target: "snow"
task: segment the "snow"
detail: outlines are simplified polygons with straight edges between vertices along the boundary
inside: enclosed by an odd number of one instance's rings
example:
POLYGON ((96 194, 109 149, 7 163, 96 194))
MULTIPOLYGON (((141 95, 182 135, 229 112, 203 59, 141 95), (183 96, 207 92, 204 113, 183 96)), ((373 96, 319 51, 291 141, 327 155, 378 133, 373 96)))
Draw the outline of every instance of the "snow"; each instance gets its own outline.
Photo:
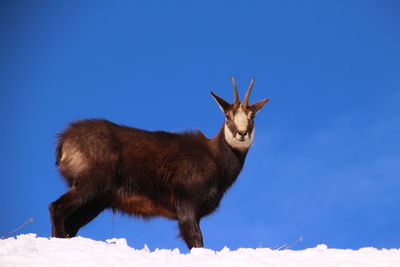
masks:
POLYGON ((339 266, 343 267, 352 266, 400 266, 400 249, 388 249, 364 248, 357 250, 331 249, 324 245, 320 245, 316 247, 303 250, 275 250, 267 248, 243 248, 233 251, 225 247, 220 252, 204 248, 195 248, 185 255, 177 249, 172 250, 160 249, 151 252, 147 246, 142 249, 136 249, 128 246, 125 239, 110 239, 105 242, 92 240, 87 238, 79 237, 64 239, 38 237, 34 234, 26 234, 6 239, 0 241, 0 267, 22 266, 26 267, 33 266, 146 266, 188 266, 192 267, 201 266, 268 266, 272 267, 299 266, 315 267, 328 266, 339 266))

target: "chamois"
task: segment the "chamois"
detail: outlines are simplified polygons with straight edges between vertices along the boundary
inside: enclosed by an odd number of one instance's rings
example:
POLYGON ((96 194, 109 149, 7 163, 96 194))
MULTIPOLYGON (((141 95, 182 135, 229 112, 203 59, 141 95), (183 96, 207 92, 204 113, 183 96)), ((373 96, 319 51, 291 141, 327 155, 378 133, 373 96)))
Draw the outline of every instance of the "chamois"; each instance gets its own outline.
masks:
POLYGON ((203 240, 199 224, 201 218, 213 212, 219 205, 221 199, 226 191, 235 181, 243 167, 247 153, 254 139, 254 116, 270 99, 264 99, 249 106, 248 102, 254 81, 253 77, 242 102, 239 101, 238 91, 235 80, 231 77, 234 89, 234 103, 230 104, 212 92, 210 92, 225 116, 225 120, 219 132, 214 138, 208 139, 199 131, 176 133, 161 131, 149 131, 118 125, 106 120, 91 119, 74 122, 63 132, 59 134, 56 152, 56 165, 69 187, 69 191, 49 205, 52 227, 52 236, 63 238, 74 237, 80 228, 89 222, 105 209, 109 208, 132 215, 146 217, 160 216, 178 221, 181 236, 189 248, 203 247, 203 240))

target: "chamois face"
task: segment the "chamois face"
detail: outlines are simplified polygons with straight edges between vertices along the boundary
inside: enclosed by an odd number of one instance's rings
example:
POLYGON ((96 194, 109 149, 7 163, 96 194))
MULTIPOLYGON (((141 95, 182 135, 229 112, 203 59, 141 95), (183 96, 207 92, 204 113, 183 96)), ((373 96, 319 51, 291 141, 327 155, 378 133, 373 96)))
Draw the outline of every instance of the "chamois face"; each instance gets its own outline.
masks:
POLYGON ((212 92, 211 93, 214 98, 225 115, 224 132, 226 142, 232 147, 239 150, 247 150, 251 145, 254 139, 254 134, 255 130, 254 119, 256 114, 270 99, 265 99, 257 102, 251 105, 248 104, 249 97, 251 92, 254 81, 254 77, 252 80, 248 89, 245 97, 242 102, 239 102, 238 93, 236 83, 233 77, 231 77, 234 87, 234 103, 230 104, 212 92))
POLYGON ((254 138, 254 119, 255 113, 250 110, 249 107, 237 106, 232 108, 228 111, 224 112, 226 117, 224 125, 224 132, 226 141, 233 147, 239 149, 248 149, 252 143, 254 138))

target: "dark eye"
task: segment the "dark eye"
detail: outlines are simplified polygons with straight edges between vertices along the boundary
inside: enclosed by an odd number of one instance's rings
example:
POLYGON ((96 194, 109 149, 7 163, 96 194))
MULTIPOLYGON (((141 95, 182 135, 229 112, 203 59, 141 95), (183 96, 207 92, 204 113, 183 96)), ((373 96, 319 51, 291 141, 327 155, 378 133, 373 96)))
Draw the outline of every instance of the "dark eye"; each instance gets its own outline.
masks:
POLYGON ((255 114, 253 113, 250 114, 250 119, 253 120, 255 118, 255 114))
POLYGON ((231 119, 230 114, 226 114, 226 119, 229 120, 231 119))

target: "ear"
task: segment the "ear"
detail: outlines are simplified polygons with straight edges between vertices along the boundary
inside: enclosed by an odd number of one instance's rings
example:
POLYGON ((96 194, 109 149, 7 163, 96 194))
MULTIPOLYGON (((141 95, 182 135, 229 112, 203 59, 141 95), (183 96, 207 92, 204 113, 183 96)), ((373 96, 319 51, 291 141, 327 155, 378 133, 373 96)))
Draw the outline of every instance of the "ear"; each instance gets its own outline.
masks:
POLYGON ((220 97, 216 95, 211 91, 211 94, 215 100, 218 104, 223 113, 225 113, 225 111, 230 105, 230 104, 220 97))
POLYGON ((268 98, 263 100, 262 100, 255 103, 250 106, 251 109, 256 113, 263 108, 263 107, 270 99, 268 98))

